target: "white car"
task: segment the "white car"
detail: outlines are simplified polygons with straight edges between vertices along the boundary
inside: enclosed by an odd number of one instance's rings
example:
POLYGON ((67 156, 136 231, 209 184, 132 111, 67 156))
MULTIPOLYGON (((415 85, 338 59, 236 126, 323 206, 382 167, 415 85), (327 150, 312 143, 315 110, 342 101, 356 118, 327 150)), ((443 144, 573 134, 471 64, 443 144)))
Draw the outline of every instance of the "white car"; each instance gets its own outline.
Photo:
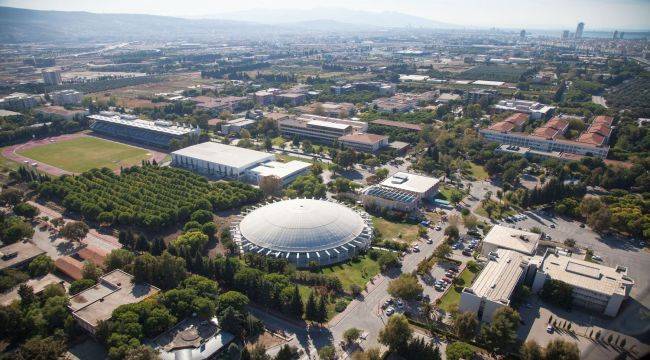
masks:
POLYGON ((391 306, 386 309, 385 313, 387 316, 391 316, 393 313, 394 315, 395 309, 391 306))
POLYGON ((593 255, 591 258, 593 259, 591 260, 598 261, 603 261, 602 257, 597 255, 593 255))
POLYGON ((437 226, 434 228, 436 231, 440 231, 442 229, 441 226, 437 225, 439 226, 437 226))

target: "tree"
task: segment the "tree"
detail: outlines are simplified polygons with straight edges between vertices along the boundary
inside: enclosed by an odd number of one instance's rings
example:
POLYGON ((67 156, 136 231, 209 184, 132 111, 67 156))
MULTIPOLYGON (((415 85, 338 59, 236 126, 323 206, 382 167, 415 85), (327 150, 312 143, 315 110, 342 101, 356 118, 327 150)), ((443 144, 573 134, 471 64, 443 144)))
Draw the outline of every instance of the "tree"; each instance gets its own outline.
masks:
POLYGON ((452 251, 452 247, 445 243, 441 243, 443 244, 438 245, 434 251, 433 256, 439 259, 443 259, 446 258, 451 255, 452 251))
POLYGON ((418 281, 417 276, 412 274, 401 274, 398 278, 391 281, 388 286, 388 293, 393 296, 399 298, 407 300, 414 299, 420 294, 422 293, 423 289, 422 285, 418 281))
POLYGON ((382 355, 380 349, 376 348, 370 348, 363 351, 357 351, 352 354, 352 360, 378 360, 382 359, 382 355))
POLYGON ((375 171, 375 175, 379 181, 383 180, 387 177, 389 173, 388 169, 384 168, 380 168, 375 171))
POLYGON ((308 300, 305 306, 305 319, 309 320, 314 321, 317 319, 317 306, 314 293, 315 292, 311 291, 308 300))
POLYGON ((396 253, 389 251, 380 251, 380 253, 377 259, 377 262, 381 270, 384 271, 391 267, 398 266, 400 263, 398 255, 396 253))
POLYGON ((199 223, 199 224, 203 224, 212 221, 212 214, 209 210, 199 209, 192 213, 190 219, 199 223))
POLYGON ((59 360, 66 350, 65 343, 52 337, 41 338, 36 337, 26 341, 25 343, 21 345, 19 349, 16 353, 16 360, 59 360))
POLYGON ((13 209, 14 213, 17 215, 25 217, 31 219, 35 217, 39 214, 40 211, 35 207, 27 203, 20 203, 16 205, 15 205, 13 209))
POLYGON ((45 275, 50 272, 54 269, 54 263, 52 259, 48 256, 44 254, 45 255, 40 255, 34 259, 29 263, 28 270, 31 277, 39 277, 45 275))
POLYGON ((546 345, 545 349, 544 354, 545 359, 575 360, 580 360, 580 351, 575 343, 566 341, 561 339, 554 339, 546 345))
POLYGON ((353 327, 346 330, 343 334, 343 339, 349 344, 356 342, 360 337, 361 335, 361 330, 353 327))
POLYGON ((455 342, 447 346, 446 351, 446 356, 447 360, 473 359, 475 352, 472 346, 466 343, 462 342, 455 342))
POLYGON ((96 282, 97 282, 99 278, 102 274, 102 270, 92 262, 89 262, 85 263, 82 271, 82 275, 84 279, 90 279, 96 282))
POLYGON ((36 299, 33 289, 31 286, 24 284, 20 284, 18 291, 18 294, 21 300, 21 305, 25 307, 27 307, 33 303, 36 299))
POLYGON ((155 350, 149 346, 145 345, 141 345, 141 346, 128 350, 125 355, 124 360, 159 360, 159 351, 155 350))
POLYGON ((96 281, 92 279, 82 278, 83 279, 76 280, 71 283, 69 290, 70 295, 74 295, 82 291, 95 285, 96 281))
POLYGON ((249 303, 249 298, 245 295, 237 291, 228 291, 218 296, 217 302, 220 309, 225 309, 230 307, 241 313, 246 312, 246 307, 249 303))
POLYGON ((454 240, 458 239, 460 234, 457 226, 453 225, 450 224, 445 228, 444 233, 449 239, 454 240))
POLYGON ((384 328, 379 332, 378 341, 382 344, 388 346, 391 351, 398 351, 405 349, 412 335, 412 331, 406 318, 406 317, 400 314, 396 314, 389 318, 384 328))
POLYGON ((453 320, 453 327, 454 331, 459 338, 465 340, 472 340, 476 334, 477 329, 479 324, 476 314, 473 312, 463 312, 456 316, 453 320))
POLYGON ((419 237, 423 237, 427 235, 428 232, 426 227, 422 226, 423 225, 418 225, 418 235, 419 237))
MULTIPOLYGON (((250 360, 271 360, 271 358, 266 352, 265 346, 260 343, 257 343, 250 352, 250 360)), ((241 360, 245 360, 243 355, 241 360)))
POLYGON ((462 193, 458 191, 454 191, 450 194, 450 198, 449 200, 454 206, 461 202, 463 198, 464 197, 462 193))
POLYGON ((74 241, 78 242, 85 238, 89 231, 89 227, 84 222, 80 221, 70 221, 64 225, 61 231, 62 236, 70 241, 74 241))
POLYGON ((613 219, 612 214, 608 208, 604 207, 594 213, 588 216, 587 221, 588 225, 593 229, 600 232, 607 230, 611 227, 613 219))
POLYGON ((132 263, 136 256, 131 252, 125 249, 114 249, 107 255, 104 264, 108 272, 117 269, 124 269, 128 265, 132 263))
POLYGON ((519 326, 520 317, 517 311, 508 307, 501 307, 495 311, 490 325, 482 327, 481 335, 482 341, 489 347, 499 351, 504 351, 517 342, 517 330, 519 326))
POLYGON ((9 188, 7 189, 3 189, 0 193, 0 205, 5 206, 11 205, 12 206, 17 204, 21 201, 23 197, 23 193, 19 190, 15 188, 9 188))
POLYGON ((274 359, 275 360, 295 360, 299 359, 298 349, 296 347, 285 344, 279 351, 276 355, 274 359))
POLYGON ((541 347, 533 340, 529 340, 522 345, 520 349, 520 360, 544 360, 543 352, 541 347))
POLYGON ((319 299, 318 308, 317 306, 316 321, 320 324, 324 324, 327 320, 327 312, 326 301, 325 296, 321 296, 319 299))
POLYGON ((294 290, 290 305, 290 312, 297 317, 301 317, 303 313, 303 304, 300 295, 299 291, 298 286, 294 286, 294 290))
POLYGON ((563 244, 570 248, 573 248, 576 244, 576 243, 575 239, 572 238, 568 238, 564 240, 563 244))
POLYGON ((318 355, 321 360, 334 360, 338 357, 336 357, 336 352, 333 346, 331 346, 327 345, 318 349, 318 355))
POLYGON ((259 184, 259 188, 261 189, 265 196, 275 196, 280 194, 283 186, 282 181, 279 177, 274 175, 265 176, 260 179, 259 184))

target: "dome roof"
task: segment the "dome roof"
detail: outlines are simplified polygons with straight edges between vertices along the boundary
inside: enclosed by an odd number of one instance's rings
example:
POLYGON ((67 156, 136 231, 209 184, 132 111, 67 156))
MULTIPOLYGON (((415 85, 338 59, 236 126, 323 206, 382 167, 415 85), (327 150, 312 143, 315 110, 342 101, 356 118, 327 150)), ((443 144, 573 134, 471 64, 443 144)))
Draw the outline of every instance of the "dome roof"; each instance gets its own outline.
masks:
POLYGON ((362 232, 367 225, 359 213, 341 204, 323 200, 301 199, 294 199, 277 202, 257 208, 244 217, 239 224, 239 231, 242 237, 252 244, 275 251, 286 252, 307 252, 331 249, 348 243, 356 239, 362 232))

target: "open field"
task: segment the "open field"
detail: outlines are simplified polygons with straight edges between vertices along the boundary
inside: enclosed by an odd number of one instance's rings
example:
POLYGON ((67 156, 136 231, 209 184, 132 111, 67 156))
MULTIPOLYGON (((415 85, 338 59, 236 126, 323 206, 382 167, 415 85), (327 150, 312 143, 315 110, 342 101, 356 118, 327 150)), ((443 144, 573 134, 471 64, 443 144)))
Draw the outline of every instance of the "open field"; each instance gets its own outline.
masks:
POLYGON ((417 225, 405 223, 400 223, 389 221, 385 219, 377 217, 373 217, 373 224, 375 228, 381 235, 382 239, 387 240, 391 240, 404 241, 409 243, 416 240, 418 236, 418 229, 417 225))
POLYGON ((489 175, 483 166, 478 165, 470 162, 470 173, 474 180, 483 180, 488 179, 489 175))
POLYGON ((18 154, 28 158, 54 166, 69 172, 80 173, 95 168, 106 167, 115 170, 122 166, 131 166, 139 163, 143 160, 149 159, 152 154, 147 150, 111 141, 89 136, 83 136, 33 147, 16 150, 18 154))
POLYGON ((339 278, 346 292, 350 292, 351 286, 355 284, 362 288, 363 288, 368 281, 379 273, 380 269, 378 263, 366 256, 362 256, 357 259, 344 263, 321 269, 319 272, 326 275, 331 275, 339 278))

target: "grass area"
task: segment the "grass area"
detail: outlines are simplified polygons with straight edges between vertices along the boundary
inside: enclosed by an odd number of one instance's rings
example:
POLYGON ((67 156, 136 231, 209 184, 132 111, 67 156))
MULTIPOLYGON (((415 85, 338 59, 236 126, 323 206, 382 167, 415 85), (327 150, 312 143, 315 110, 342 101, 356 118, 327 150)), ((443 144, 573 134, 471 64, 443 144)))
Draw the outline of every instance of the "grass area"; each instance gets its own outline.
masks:
POLYGON ((443 199, 444 200, 450 201, 451 197, 453 193, 457 193, 464 197, 465 195, 462 191, 456 188, 443 185, 445 186, 441 186, 439 192, 438 197, 443 199))
MULTIPOLYGON (((0 156, 0 167, 1 169, 14 170, 18 169, 21 164, 18 163, 12 160, 8 159, 3 156, 0 156)), ((2 151, 2 148, 0 148, 0 151, 2 151)))
POLYGON ((70 140, 47 144, 29 149, 18 151, 20 155, 69 171, 79 173, 95 168, 106 167, 112 169, 117 169, 121 166, 130 166, 141 163, 141 160, 148 159, 150 155, 147 150, 115 142, 93 137, 79 137, 70 140))
POLYGON ((409 243, 417 239, 418 235, 418 229, 417 225, 407 223, 395 222, 378 217, 373 217, 373 224, 375 228, 381 235, 384 240, 401 240, 409 243))
POLYGON ((452 288, 447 291, 444 296, 440 298, 440 302, 439 307, 443 309, 448 312, 454 305, 458 305, 460 301, 461 293, 463 288, 471 285, 477 274, 472 272, 467 268, 465 268, 458 277, 463 281, 461 285, 457 285, 451 284, 452 288))
POLYGON ((470 166, 471 176, 476 180, 484 180, 488 178, 489 176, 487 172, 484 168, 485 167, 470 162, 470 166))
POLYGON ((490 218, 482 203, 476 208, 475 213, 481 216, 494 219, 502 219, 509 216, 516 215, 517 211, 511 207, 506 209, 501 205, 496 202, 494 203, 496 204, 490 218))
POLYGON ((288 141, 289 140, 287 140, 280 136, 271 139, 273 146, 277 146, 279 147, 281 146, 288 141))
POLYGON ((378 263, 367 256, 362 256, 354 260, 318 270, 320 273, 337 277, 341 282, 345 291, 349 293, 352 285, 355 284, 363 288, 368 281, 379 273, 380 269, 378 263))

